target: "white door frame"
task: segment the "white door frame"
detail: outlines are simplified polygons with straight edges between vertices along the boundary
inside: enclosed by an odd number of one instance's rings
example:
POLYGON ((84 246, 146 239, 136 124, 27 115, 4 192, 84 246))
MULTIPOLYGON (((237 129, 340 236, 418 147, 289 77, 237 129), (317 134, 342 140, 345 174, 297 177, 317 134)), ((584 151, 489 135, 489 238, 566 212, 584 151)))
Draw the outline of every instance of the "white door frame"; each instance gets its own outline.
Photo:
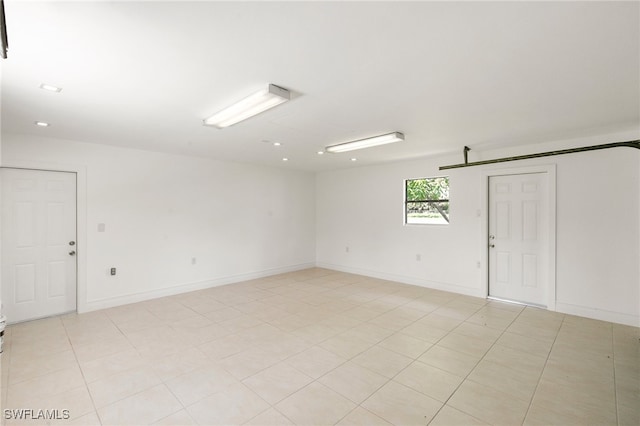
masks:
POLYGON ((489 297, 489 243, 488 239, 489 225, 489 177, 498 176, 539 173, 547 173, 548 181, 548 216, 549 220, 548 251, 548 269, 547 310, 556 311, 556 164, 545 165, 483 170, 482 174, 482 209, 485 213, 485 217, 481 224, 481 251, 482 279, 485 297, 489 297))
POLYGON ((87 191, 86 166, 81 165, 53 163, 3 159, 2 163, 0 167, 5 168, 9 168, 76 173, 76 225, 77 249, 76 308, 78 313, 86 312, 87 308, 87 259, 86 255, 87 249, 87 201, 86 197, 87 191))

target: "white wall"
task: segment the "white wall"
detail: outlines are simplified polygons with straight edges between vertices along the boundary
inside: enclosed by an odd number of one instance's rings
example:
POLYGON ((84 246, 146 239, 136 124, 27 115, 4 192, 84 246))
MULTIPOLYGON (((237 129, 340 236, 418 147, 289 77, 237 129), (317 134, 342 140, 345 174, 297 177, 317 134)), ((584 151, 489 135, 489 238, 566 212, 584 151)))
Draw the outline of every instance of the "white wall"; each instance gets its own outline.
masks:
MULTIPOLYGON (((317 177, 317 264, 322 266, 483 297, 487 294, 485 271, 483 251, 487 243, 482 231, 486 217, 482 176, 488 170, 539 165, 555 164, 557 173, 556 294, 556 309, 563 312, 635 325, 640 325, 640 192, 639 151, 631 148, 618 148, 609 150, 560 156, 440 172, 437 166, 462 163, 462 154, 320 173, 317 177), (451 188, 450 225, 403 226, 403 185, 405 179, 449 175, 451 188), (421 254, 422 261, 416 261, 416 254, 421 254)), ((471 152, 469 161, 565 148, 636 139, 637 134, 627 132, 619 134, 480 153, 471 152)))
POLYGON ((78 244, 79 262, 86 262, 86 277, 79 277, 79 311, 91 310, 219 284, 237 281, 312 266, 315 261, 315 178, 313 174, 181 156, 76 142, 4 134, 2 166, 21 165, 79 170, 79 195, 80 223, 78 244), (110 267, 117 267, 117 276, 109 276, 110 267), (105 223, 105 232, 98 232, 99 223, 105 223), (81 223, 85 215, 86 229, 81 223), (83 231, 87 241, 82 240, 83 231))

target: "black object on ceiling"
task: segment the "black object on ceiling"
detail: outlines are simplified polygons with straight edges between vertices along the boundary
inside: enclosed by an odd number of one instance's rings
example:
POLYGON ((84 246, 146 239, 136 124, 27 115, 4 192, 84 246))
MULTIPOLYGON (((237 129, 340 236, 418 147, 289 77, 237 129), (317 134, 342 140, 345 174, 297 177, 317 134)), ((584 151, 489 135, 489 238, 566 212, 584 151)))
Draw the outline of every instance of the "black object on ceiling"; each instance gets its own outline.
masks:
POLYGON ((7 57, 8 43, 8 39, 6 26, 6 22, 4 6, 4 0, 0 0, 0 27, 1 49, 0 53, 2 58, 6 59, 7 57))

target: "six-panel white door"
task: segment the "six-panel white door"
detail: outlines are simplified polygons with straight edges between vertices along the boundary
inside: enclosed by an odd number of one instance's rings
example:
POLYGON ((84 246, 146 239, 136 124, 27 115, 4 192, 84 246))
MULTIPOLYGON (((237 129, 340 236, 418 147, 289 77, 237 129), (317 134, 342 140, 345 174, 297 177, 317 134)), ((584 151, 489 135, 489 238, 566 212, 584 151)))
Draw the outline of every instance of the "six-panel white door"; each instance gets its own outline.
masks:
POLYGON ((8 322, 12 323, 59 314, 76 310, 76 173, 3 168, 2 172, 2 301, 8 322))
POLYGON ((549 255, 548 247, 549 241, 548 182, 547 172, 516 175, 489 176, 489 296, 497 298, 541 306, 547 306, 549 255))

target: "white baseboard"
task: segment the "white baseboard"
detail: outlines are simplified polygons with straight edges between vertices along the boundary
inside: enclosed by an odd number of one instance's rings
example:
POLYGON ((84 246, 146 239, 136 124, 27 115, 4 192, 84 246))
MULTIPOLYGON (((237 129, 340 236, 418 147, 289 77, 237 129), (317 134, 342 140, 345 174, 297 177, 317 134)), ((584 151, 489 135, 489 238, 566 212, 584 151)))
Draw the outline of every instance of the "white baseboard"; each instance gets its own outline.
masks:
POLYGON ((589 307, 587 307, 556 301, 556 311, 567 314, 599 320, 621 324, 637 327, 640 327, 640 316, 636 315, 615 312, 589 307))
POLYGON ((88 301, 82 306, 78 306, 78 313, 84 313, 102 309, 134 303, 199 290, 256 279, 315 267, 315 263, 300 264, 268 269, 265 270, 214 278, 215 279, 207 280, 191 283, 186 283, 160 289, 101 299, 88 301))
POLYGON ((382 272, 333 264, 322 262, 316 262, 316 267, 329 269, 349 273, 403 283, 433 289, 446 291, 475 297, 486 298, 486 295, 481 290, 457 285, 450 283, 446 283, 422 279, 420 278, 382 272))

